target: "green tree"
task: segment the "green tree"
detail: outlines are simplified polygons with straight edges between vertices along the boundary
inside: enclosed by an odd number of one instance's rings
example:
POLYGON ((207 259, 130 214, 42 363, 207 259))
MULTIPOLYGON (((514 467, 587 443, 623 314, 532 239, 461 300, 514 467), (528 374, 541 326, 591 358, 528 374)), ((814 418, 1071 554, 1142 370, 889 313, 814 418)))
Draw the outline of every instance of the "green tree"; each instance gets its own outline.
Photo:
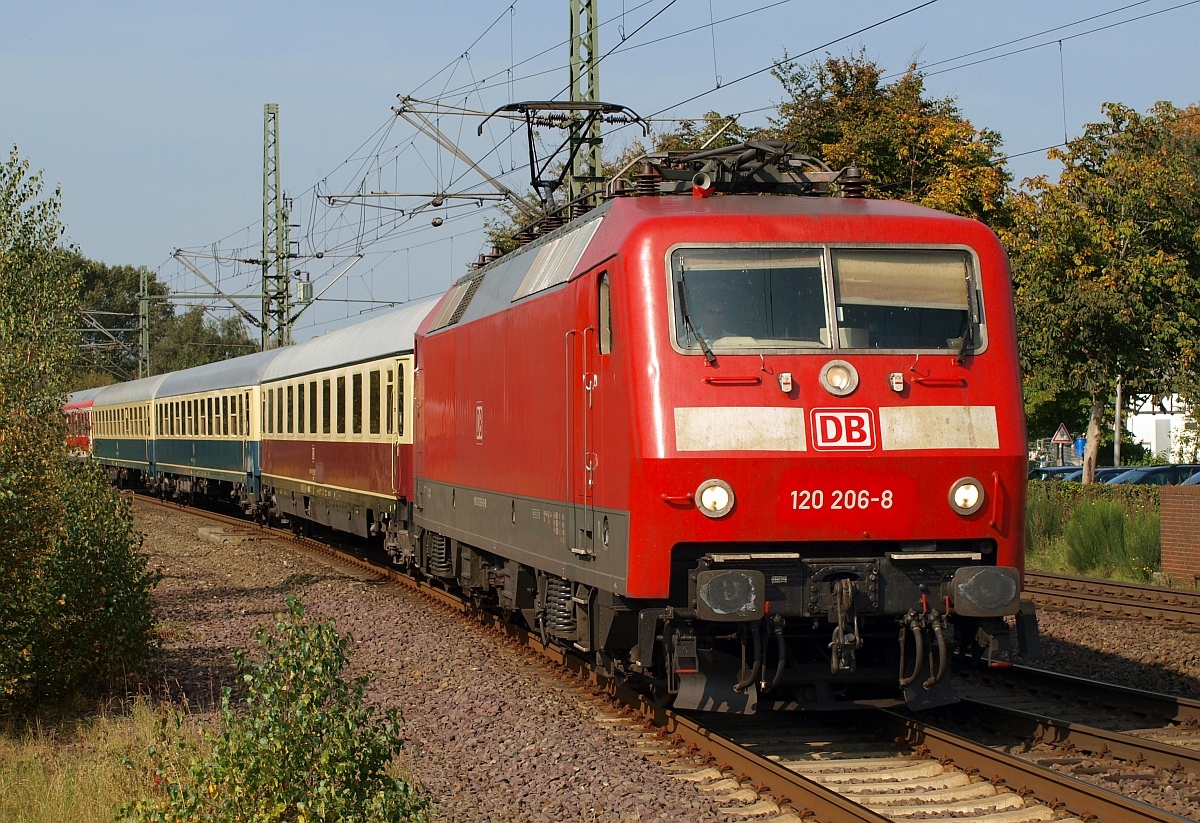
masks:
POLYGON ((151 370, 155 375, 245 355, 259 350, 258 344, 250 339, 241 318, 232 316, 214 320, 207 318, 205 307, 195 306, 182 314, 172 315, 169 322, 165 324, 162 334, 152 345, 151 370))
POLYGON ((79 281, 64 250, 58 190, 46 197, 42 180, 14 148, 0 168, 0 532, 3 536, 0 570, 0 710, 11 710, 106 684, 144 663, 150 651, 153 622, 149 594, 153 579, 139 550, 129 508, 94 469, 69 463, 60 409, 77 340, 74 333, 79 281))
POLYGON ((774 72, 787 94, 771 124, 774 137, 794 141, 799 151, 821 159, 834 169, 856 163, 865 173, 868 197, 903 200, 998 225, 1002 222, 1010 177, 999 149, 1001 136, 993 130, 976 128, 964 117, 952 97, 936 98, 926 95, 923 76, 913 63, 895 82, 885 83, 881 67, 861 53, 846 58, 832 57, 806 65, 791 64, 774 72))
POLYGON ((1119 374, 1128 392, 1167 394, 1192 376, 1198 356, 1196 336, 1200 320, 1200 136, 1179 127, 1180 112, 1168 103, 1158 103, 1147 116, 1111 102, 1104 106, 1105 121, 1087 126, 1083 135, 1050 155, 1064 165, 1057 182, 1044 176, 1025 181, 1024 190, 1013 197, 1012 227, 1002 234, 1013 262, 1016 303, 1027 397, 1035 403, 1067 386, 1086 392, 1089 403, 1084 479, 1091 481, 1110 398, 1119 374))
POLYGON ((68 267, 75 271, 80 283, 79 314, 75 327, 81 329, 79 354, 72 379, 72 390, 136 377, 139 317, 139 299, 142 277, 146 278, 149 294, 156 298, 149 303, 150 338, 152 345, 163 337, 174 321, 174 313, 169 303, 162 298, 168 293, 165 285, 159 282, 155 274, 142 266, 110 265, 90 259, 75 251, 65 251, 68 267))

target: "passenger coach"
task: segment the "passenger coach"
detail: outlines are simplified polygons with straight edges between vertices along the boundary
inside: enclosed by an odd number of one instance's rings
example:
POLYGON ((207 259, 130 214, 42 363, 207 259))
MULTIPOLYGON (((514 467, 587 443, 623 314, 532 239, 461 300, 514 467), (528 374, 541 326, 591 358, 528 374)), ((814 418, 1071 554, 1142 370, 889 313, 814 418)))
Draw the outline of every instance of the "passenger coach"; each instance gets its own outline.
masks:
POLYGON ((265 500, 272 514, 300 525, 318 523, 362 536, 383 536, 390 549, 407 540, 413 484, 413 416, 414 332, 434 303, 427 300, 341 330, 333 331, 296 346, 283 349, 264 371, 259 406, 263 421, 262 469, 265 500))

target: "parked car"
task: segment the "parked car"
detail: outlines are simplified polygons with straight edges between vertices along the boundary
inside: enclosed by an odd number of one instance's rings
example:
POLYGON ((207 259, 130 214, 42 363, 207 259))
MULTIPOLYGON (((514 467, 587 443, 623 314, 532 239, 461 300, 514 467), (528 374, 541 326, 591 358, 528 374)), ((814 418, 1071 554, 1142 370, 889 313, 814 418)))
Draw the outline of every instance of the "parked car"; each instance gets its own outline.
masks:
POLYGON ((1046 466, 1031 468, 1028 475, 1028 480, 1055 480, 1064 479, 1064 476, 1076 471, 1080 471, 1079 467, 1073 466, 1046 466))
MULTIPOLYGON (((1094 483, 1104 483, 1119 475, 1129 471, 1129 467, 1096 467, 1094 474, 1094 483)), ((1059 478, 1068 481, 1082 481, 1083 468, 1079 468, 1059 478)))
POLYGON ((1108 484, 1116 485, 1121 484, 1154 485, 1177 485, 1196 475, 1200 470, 1200 465, 1192 464, 1184 465, 1170 465, 1139 467, 1131 469, 1107 481, 1108 484))

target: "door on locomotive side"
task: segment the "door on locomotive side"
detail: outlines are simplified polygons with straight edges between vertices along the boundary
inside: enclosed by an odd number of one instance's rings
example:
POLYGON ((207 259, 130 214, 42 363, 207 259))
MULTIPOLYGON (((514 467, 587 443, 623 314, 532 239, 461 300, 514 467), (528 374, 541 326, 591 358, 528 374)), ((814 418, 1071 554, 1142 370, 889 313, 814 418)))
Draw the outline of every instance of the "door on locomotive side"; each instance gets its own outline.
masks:
POLYGON ((573 322, 564 336, 566 391, 565 403, 567 424, 566 449, 566 470, 570 547, 574 554, 584 557, 594 556, 594 495, 597 460, 594 448, 594 417, 598 359, 598 274, 590 273, 576 280, 571 286, 575 293, 573 322))

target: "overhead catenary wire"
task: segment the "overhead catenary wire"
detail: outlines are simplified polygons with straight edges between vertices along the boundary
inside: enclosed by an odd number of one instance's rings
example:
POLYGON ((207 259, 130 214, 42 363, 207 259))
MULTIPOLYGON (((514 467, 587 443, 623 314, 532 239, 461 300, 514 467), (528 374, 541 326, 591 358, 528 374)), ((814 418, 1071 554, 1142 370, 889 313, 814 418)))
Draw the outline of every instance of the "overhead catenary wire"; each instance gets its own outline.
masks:
MULTIPOLYGON (((307 253, 323 248, 328 258, 347 253, 350 248, 367 249, 378 243, 409 239, 418 233, 431 230, 427 224, 419 225, 408 214, 385 219, 378 215, 368 215, 368 209, 346 210, 339 214, 331 212, 319 219, 315 216, 318 210, 314 208, 306 213, 309 230, 300 238, 307 253), (358 218, 355 225, 347 221, 351 211, 356 211, 358 218), (347 240, 347 234, 357 234, 357 240, 347 240), (322 242, 321 237, 334 242, 322 242)), ((518 0, 514 0, 497 15, 458 57, 449 62, 416 88, 414 93, 448 72, 464 72, 470 75, 471 83, 451 89, 448 79, 443 94, 458 93, 456 104, 461 111, 455 114, 467 114, 468 97, 474 97, 482 104, 482 91, 493 75, 478 77, 470 61, 470 53, 507 16, 509 20, 509 65, 501 74, 507 76, 508 94, 511 101, 516 83, 523 79, 516 76, 514 69, 517 65, 526 64, 537 56, 516 62, 512 33, 518 0)), ((380 169, 388 164, 399 170, 399 154, 410 152, 435 173, 440 159, 426 158, 412 140, 400 142, 389 148, 385 148, 386 138, 395 125, 395 117, 390 118, 333 172, 344 177, 351 172, 365 181, 370 173, 378 177, 380 169), (398 154, 396 146, 406 146, 398 154), (369 144, 372 150, 364 151, 369 144)), ((664 113, 677 109, 716 91, 726 89, 738 82, 793 64, 798 60, 836 43, 863 33, 905 15, 934 4, 938 0, 929 0, 888 18, 782 60, 729 82, 724 82, 717 72, 714 55, 714 82, 712 88, 672 104, 648 116, 656 122, 674 122, 699 119, 695 117, 659 117, 664 113)), ((701 26, 669 34, 655 40, 626 43, 623 19, 626 10, 601 24, 605 25, 618 21, 622 27, 622 41, 600 59, 630 50, 640 48, 702 28, 714 29, 715 25, 780 5, 790 0, 783 0, 714 21, 710 7, 710 21, 701 26)), ((1139 1, 1077 21, 960 56, 924 65, 923 68, 940 65, 947 65, 937 74, 962 69, 979 63, 948 65, 954 61, 1054 32, 1147 3, 1152 0, 1139 1)), ((1200 0, 1192 0, 1129 20, 1120 21, 1085 32, 1076 33, 1031 47, 1035 48, 1083 36, 1198 3, 1200 0)), ((464 181, 468 171, 459 168, 452 162, 444 177, 439 179, 446 191, 464 181)), ((485 156, 499 158, 499 150, 506 144, 512 149, 515 131, 510 129, 508 134, 498 140, 490 134, 492 146, 485 156)), ((671 0, 636 28, 634 34, 639 33, 677 1, 671 0)), ((507 169, 501 164, 501 177, 526 170, 527 165, 514 163, 510 155, 507 169)), ((1045 151, 1052 147, 1004 155, 1013 158, 1045 151)), ((412 248, 448 241, 446 236, 407 247, 412 248)), ((432 102, 451 109, 450 101, 440 94, 432 102)), ((648 0, 630 9, 629 14, 652 5, 652 0, 648 0)), ((1020 53, 1023 49, 1003 55, 991 55, 981 62, 1020 53)), ((468 219, 476 213, 448 218, 447 222, 468 219)), ((747 109, 744 113, 769 110, 774 106, 747 109)), ((1065 116, 1065 74, 1062 78, 1065 116)), ((262 224, 257 220, 246 229, 262 224)), ((306 195, 316 190, 315 186, 307 190, 306 195)), ((462 237, 470 232, 463 232, 453 236, 462 237)), ((244 248, 255 248, 252 243, 244 248)), ((621 130, 619 125, 612 133, 621 130)))

